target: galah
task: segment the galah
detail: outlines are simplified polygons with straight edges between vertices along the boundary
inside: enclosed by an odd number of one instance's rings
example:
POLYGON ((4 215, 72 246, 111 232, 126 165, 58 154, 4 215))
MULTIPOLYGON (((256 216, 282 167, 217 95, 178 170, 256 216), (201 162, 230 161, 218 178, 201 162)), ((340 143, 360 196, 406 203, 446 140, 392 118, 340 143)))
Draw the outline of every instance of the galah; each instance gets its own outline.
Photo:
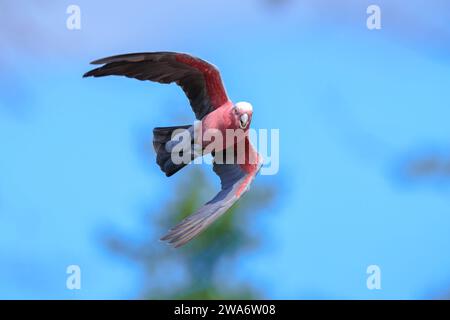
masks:
MULTIPOLYGON (((173 150, 178 140, 174 138, 176 130, 182 129, 192 133, 196 130, 200 129, 204 132, 211 130, 219 131, 225 138, 227 130, 240 130, 244 133, 242 138, 227 140, 222 147, 207 151, 208 142, 203 140, 197 141, 193 138, 188 143, 194 150, 194 145, 201 148, 200 156, 209 152, 214 156, 213 171, 219 176, 221 183, 221 190, 214 198, 174 227, 161 239, 176 247, 182 246, 195 237, 229 209, 248 189, 262 165, 262 157, 256 151, 250 142, 248 134, 253 112, 251 104, 247 102, 232 103, 228 97, 218 69, 206 61, 185 53, 167 52, 154 52, 150 53, 138 53, 118 55, 97 60, 91 63, 101 66, 86 73, 84 77, 99 77, 111 75, 119 75, 142 80, 148 80, 166 84, 174 82, 181 87, 187 96, 198 123, 190 125, 167 127, 158 127, 153 130, 153 145, 157 155, 157 163, 166 176, 170 176, 184 167, 187 163, 173 163, 173 150), (237 162, 239 146, 244 146, 243 159, 237 162), (226 155, 231 155, 233 162, 224 161, 226 155)), ((192 156, 189 160, 196 158, 192 156)))

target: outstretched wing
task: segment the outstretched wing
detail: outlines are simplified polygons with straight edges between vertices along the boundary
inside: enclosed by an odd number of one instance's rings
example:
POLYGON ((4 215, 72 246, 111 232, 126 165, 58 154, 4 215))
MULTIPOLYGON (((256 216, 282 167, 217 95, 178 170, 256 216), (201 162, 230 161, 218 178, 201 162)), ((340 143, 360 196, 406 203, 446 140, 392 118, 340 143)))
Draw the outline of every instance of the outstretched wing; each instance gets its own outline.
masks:
POLYGON ((92 64, 105 64, 100 67, 87 72, 83 77, 99 77, 111 75, 119 75, 142 80, 148 80, 163 83, 170 83, 174 82, 183 89, 189 100, 197 119, 201 120, 206 115, 215 109, 218 108, 228 101, 228 98, 218 70, 215 66, 203 60, 184 53, 166 52, 156 52, 152 53, 138 53, 118 55, 97 60, 92 62, 92 64))
MULTIPOLYGON (((215 163, 218 157, 216 152, 213 168, 214 172, 218 175, 221 181, 221 190, 216 196, 197 211, 185 219, 169 231, 161 240, 166 241, 175 247, 180 247, 188 242, 200 233, 230 208, 248 189, 260 168, 262 164, 262 158, 254 149, 246 137, 246 151, 245 163, 239 164, 215 163)), ((229 152, 237 153, 232 146, 233 150, 228 149, 224 153, 229 152)), ((222 154, 221 159, 226 159, 225 155, 222 154)))

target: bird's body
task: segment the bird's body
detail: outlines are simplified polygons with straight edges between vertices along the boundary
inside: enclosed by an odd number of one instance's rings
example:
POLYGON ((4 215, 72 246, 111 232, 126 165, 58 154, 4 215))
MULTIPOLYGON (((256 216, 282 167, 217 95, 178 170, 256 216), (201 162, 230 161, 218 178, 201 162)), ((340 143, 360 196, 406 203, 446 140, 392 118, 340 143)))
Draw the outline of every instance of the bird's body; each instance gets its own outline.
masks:
POLYGON ((121 75, 142 80, 148 80, 163 83, 175 83, 182 87, 199 122, 192 125, 154 128, 153 146, 157 154, 157 162, 163 172, 168 176, 175 174, 195 158, 211 152, 214 157, 213 171, 220 177, 222 189, 213 199, 173 228, 162 239, 177 247, 186 243, 196 236, 230 208, 248 188, 262 165, 262 158, 251 145, 248 134, 253 112, 252 106, 245 102, 233 104, 227 95, 217 68, 205 61, 187 54, 170 52, 156 52, 119 55, 97 60, 92 63, 104 65, 83 75, 98 77, 110 75, 121 75), (180 154, 187 157, 187 161, 179 162, 175 156, 180 154), (180 146, 184 148, 180 153, 180 146))
POLYGON ((234 105, 229 101, 228 101, 221 106, 205 116, 202 120, 202 128, 203 132, 211 128, 214 128, 220 131, 224 136, 227 129, 237 129, 234 123, 231 115, 231 111, 234 105))

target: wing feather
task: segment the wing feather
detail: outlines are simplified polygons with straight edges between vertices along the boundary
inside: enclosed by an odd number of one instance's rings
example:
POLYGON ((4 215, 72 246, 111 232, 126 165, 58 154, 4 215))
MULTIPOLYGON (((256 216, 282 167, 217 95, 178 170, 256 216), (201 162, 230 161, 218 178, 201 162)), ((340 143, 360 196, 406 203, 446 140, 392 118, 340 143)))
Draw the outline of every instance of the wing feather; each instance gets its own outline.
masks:
POLYGON ((138 53, 118 55, 93 61, 92 64, 103 65, 84 74, 84 77, 100 77, 112 75, 118 75, 141 80, 147 80, 166 84, 169 83, 175 83, 181 87, 188 98, 197 119, 201 120, 204 116, 228 102, 228 98, 218 69, 213 65, 206 61, 184 53, 166 52, 155 52, 151 53, 138 53))
MULTIPOLYGON (((222 164, 214 163, 213 168, 214 172, 218 175, 221 181, 221 191, 211 200, 204 205, 196 212, 186 218, 168 232, 161 240, 166 241, 175 247, 179 247, 187 243, 204 230, 227 211, 248 189, 260 168, 262 164, 262 159, 257 153, 258 162, 255 164, 250 163, 240 164, 222 164)), ((247 154, 256 153, 249 142, 247 154)))

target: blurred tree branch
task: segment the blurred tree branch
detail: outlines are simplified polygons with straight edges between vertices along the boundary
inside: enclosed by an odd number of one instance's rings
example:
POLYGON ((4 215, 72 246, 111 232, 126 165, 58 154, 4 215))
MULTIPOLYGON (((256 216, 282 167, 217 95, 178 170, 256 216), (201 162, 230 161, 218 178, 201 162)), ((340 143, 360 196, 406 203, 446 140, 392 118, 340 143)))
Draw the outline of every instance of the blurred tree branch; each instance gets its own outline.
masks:
POLYGON ((144 269, 144 276, 140 297, 150 299, 247 299, 262 297, 250 283, 241 283, 236 287, 229 287, 233 276, 229 268, 239 255, 256 248, 260 242, 260 238, 248 232, 250 227, 255 225, 255 216, 260 210, 269 206, 275 197, 275 189, 271 187, 263 187, 255 184, 247 194, 221 218, 186 246, 176 249, 171 248, 156 240, 157 236, 151 230, 152 226, 157 225, 157 235, 162 235, 169 228, 193 212, 205 202, 205 195, 213 188, 203 172, 199 169, 191 170, 174 193, 174 199, 160 206, 159 212, 146 214, 146 222, 150 224, 147 233, 142 241, 135 241, 122 234, 108 235, 106 239, 107 247, 114 253, 133 261, 144 269))

